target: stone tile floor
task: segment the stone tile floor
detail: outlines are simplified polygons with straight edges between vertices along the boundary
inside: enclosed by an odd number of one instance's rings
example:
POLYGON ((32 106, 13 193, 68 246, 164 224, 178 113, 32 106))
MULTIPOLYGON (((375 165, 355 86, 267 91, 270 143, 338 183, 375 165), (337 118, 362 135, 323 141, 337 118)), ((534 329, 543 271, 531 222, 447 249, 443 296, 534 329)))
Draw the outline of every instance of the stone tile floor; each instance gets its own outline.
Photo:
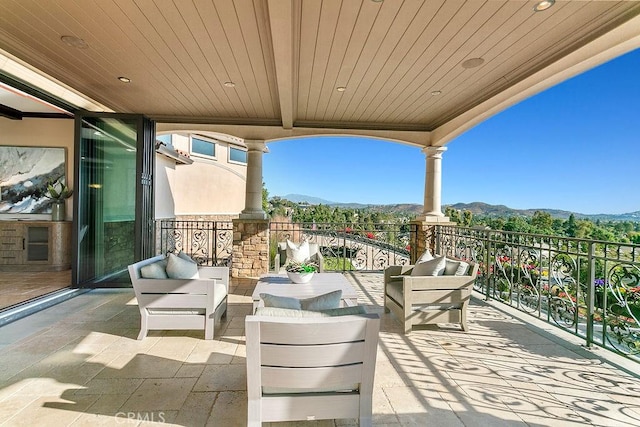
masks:
MULTIPOLYGON (((231 290, 228 318, 217 330, 214 341, 204 341, 202 331, 152 332, 144 341, 137 341, 139 313, 131 290, 103 290, 89 292, 36 314, 0 328, 0 426, 116 426, 121 425, 244 426, 246 416, 244 318, 251 310, 252 285, 235 285, 231 290)), ((470 332, 462 333, 456 326, 428 327, 402 336, 399 323, 389 314, 382 314, 382 274, 358 273, 347 276, 358 290, 361 304, 382 316, 374 396, 374 426, 640 426, 640 368, 623 359, 607 355, 606 350, 586 351, 575 337, 475 298, 470 308, 470 332)), ((286 426, 357 426, 357 420, 322 421, 272 424, 286 426)))
POLYGON ((8 307, 70 286, 71 282, 71 270, 56 272, 28 272, 24 271, 16 272, 0 271, 0 309, 8 307))

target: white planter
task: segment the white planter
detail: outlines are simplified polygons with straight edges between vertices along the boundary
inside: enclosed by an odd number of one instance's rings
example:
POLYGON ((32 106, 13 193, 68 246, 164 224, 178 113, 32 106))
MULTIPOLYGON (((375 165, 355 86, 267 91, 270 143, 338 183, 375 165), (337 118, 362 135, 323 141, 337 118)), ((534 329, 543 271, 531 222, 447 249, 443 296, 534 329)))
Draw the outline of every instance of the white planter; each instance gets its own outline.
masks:
POLYGON ((301 284, 308 283, 312 278, 315 272, 305 273, 291 272, 287 272, 287 274, 292 283, 301 284))

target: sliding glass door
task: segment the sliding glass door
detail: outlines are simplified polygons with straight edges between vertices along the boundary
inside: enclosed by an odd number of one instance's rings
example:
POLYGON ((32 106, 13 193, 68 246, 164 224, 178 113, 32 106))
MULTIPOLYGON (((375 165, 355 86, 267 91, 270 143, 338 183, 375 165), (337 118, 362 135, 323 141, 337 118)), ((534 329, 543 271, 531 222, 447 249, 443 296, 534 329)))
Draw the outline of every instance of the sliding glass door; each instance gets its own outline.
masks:
POLYGON ((110 285, 129 282, 127 266, 144 256, 153 234, 148 226, 152 221, 153 204, 152 187, 154 144, 154 124, 141 116, 125 115, 77 115, 76 120, 76 187, 74 217, 75 233, 74 283, 83 286, 110 285))

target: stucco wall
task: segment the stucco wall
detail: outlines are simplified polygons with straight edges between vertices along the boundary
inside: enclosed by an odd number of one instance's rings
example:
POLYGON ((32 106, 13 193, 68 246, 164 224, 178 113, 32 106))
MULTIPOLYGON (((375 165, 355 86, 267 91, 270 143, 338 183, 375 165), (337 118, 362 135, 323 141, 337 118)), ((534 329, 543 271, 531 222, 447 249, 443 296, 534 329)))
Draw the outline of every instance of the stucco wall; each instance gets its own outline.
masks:
MULTIPOLYGON (((66 156, 66 180, 69 188, 74 189, 73 163, 74 157, 74 119, 52 119, 26 118, 22 120, 11 120, 0 117, 0 145, 13 146, 56 147, 63 147, 67 149, 66 156)), ((50 219, 50 214, 0 214, 0 219, 50 219)), ((72 208, 72 197, 66 200, 66 219, 71 220, 73 215, 72 208)))
POLYGON ((176 166, 175 161, 161 155, 156 155, 156 170, 154 179, 155 219, 169 219, 174 218, 175 204, 173 193, 175 186, 175 178, 176 166))
MULTIPOLYGON (((246 165, 230 163, 228 162, 229 150, 227 143, 216 142, 216 159, 210 159, 191 154, 191 158, 195 162, 190 165, 176 165, 173 194, 175 205, 175 216, 196 215, 236 215, 244 209, 246 185, 246 165)), ((189 152, 189 136, 174 135, 173 144, 175 148, 189 152)))

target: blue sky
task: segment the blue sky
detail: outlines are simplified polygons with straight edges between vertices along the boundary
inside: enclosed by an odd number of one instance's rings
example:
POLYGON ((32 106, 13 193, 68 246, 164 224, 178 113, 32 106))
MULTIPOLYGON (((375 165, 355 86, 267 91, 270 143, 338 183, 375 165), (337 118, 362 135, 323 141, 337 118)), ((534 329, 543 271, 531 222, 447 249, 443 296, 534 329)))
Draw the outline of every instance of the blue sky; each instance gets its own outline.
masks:
MULTIPOLYGON (((638 49, 580 75, 520 103, 478 125, 449 143, 443 156, 442 205, 478 201, 518 208, 553 208, 588 214, 603 213, 626 213, 640 210, 640 53, 638 49)), ((356 138, 324 137, 282 141, 268 144, 270 152, 263 157, 263 178, 270 195, 303 194, 338 202, 352 202, 376 204, 423 203, 425 159, 419 148, 394 143, 356 138)))

